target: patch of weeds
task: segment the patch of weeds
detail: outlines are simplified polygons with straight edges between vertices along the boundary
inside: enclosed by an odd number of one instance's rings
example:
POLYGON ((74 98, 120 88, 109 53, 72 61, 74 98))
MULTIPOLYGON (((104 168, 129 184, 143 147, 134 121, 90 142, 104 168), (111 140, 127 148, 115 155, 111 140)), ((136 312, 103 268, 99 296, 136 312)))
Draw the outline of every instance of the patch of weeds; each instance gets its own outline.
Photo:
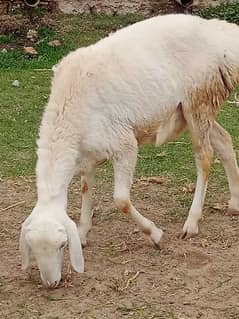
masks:
POLYGON ((44 71, 39 72, 29 71, 22 72, 20 71, 2 71, 0 75, 0 98, 1 102, 0 113, 0 151, 1 155, 0 176, 20 176, 34 173, 36 156, 35 151, 37 134, 44 105, 46 104, 49 92, 50 80, 51 73, 44 71), (17 88, 12 86, 13 80, 19 80, 20 86, 17 88))
POLYGON ((38 319, 41 314, 41 312, 36 309, 31 306, 33 305, 23 304, 19 304, 18 307, 17 312, 19 316, 18 318, 21 319, 38 319))
POLYGON ((63 298, 57 298, 50 294, 46 295, 43 295, 43 296, 47 301, 51 302, 56 301, 61 301, 65 299, 63 298))
POLYGON ((145 305, 139 306, 135 305, 137 306, 127 307, 119 307, 118 306, 117 311, 121 314, 122 318, 141 319, 176 319, 176 318, 173 313, 162 310, 158 305, 145 305))
POLYGON ((11 43, 16 41, 16 39, 14 35, 10 34, 8 35, 0 35, 0 44, 6 44, 11 43))
POLYGON ((49 40, 51 38, 55 35, 55 30, 52 28, 44 26, 41 26, 38 30, 38 34, 39 38, 43 40, 45 39, 49 40))
POLYGON ((239 24, 239 5, 238 0, 234 2, 229 4, 230 3, 223 3, 218 6, 214 7, 210 6, 206 8, 199 10, 194 10, 194 14, 198 15, 204 18, 211 19, 216 18, 228 21, 229 22, 235 23, 239 24))
POLYGON ((108 182, 108 183, 112 181, 113 174, 113 170, 112 163, 108 162, 104 164, 97 169, 96 180, 97 181, 103 181, 108 182))
POLYGON ((168 209, 165 213, 166 216, 176 217, 180 217, 184 215, 181 208, 175 207, 174 208, 168 209))
POLYGON ((20 317, 20 318, 24 318, 24 317, 27 313, 27 306, 24 304, 20 305, 19 306, 19 307, 17 311, 19 313, 20 317))
POLYGON ((93 16, 94 20, 94 25, 95 29, 97 29, 105 31, 114 31, 119 28, 125 27, 132 24, 142 20, 143 16, 135 14, 127 14, 123 16, 116 15, 118 16, 113 16, 99 15, 93 16))
POLYGON ((179 202, 182 209, 185 209, 190 207, 192 200, 192 196, 187 196, 189 195, 181 196, 183 195, 179 196, 178 201, 179 202))
POLYGON ((55 298, 51 295, 48 295, 44 296, 47 301, 52 302, 50 301, 55 301, 55 298))
POLYGON ((195 180, 195 167, 192 149, 190 142, 186 135, 180 139, 176 141, 163 146, 157 147, 150 145, 141 146, 136 170, 136 177, 145 176, 156 176, 169 175, 173 174, 172 182, 175 183, 175 178, 178 180, 181 176, 185 175, 191 180, 195 180), (162 157, 157 155, 163 152, 167 155, 162 157))
POLYGON ((107 209, 107 211, 106 212, 102 212, 99 214, 95 215, 95 220, 99 220, 102 223, 112 220, 115 220, 116 216, 118 220, 120 220, 125 221, 125 217, 121 214, 119 212, 116 208, 111 208, 113 209, 107 209))

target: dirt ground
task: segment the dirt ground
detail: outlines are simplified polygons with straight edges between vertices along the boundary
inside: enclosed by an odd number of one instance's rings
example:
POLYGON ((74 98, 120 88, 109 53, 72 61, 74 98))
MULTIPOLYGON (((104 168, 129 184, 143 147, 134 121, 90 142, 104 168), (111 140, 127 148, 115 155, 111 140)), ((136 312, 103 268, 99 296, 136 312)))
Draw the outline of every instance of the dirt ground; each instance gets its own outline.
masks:
POLYGON ((37 35, 36 38, 29 39, 27 34, 29 30, 33 30, 37 31, 41 27, 51 27, 55 25, 54 20, 47 14, 41 17, 37 16, 24 16, 21 14, 16 14, 14 15, 0 15, 0 35, 7 35, 14 36, 14 41, 7 43, 0 43, 0 50, 4 48, 8 50, 11 49, 21 49, 25 46, 33 46, 37 41, 41 41, 40 40, 37 35))
MULTIPOLYGON (((0 238, 1 242, 0 253, 0 319, 13 319, 17 318, 32 319, 38 318, 51 319, 64 318, 69 319, 86 318, 117 318, 150 319, 154 318, 169 319, 177 318, 184 319, 235 319, 239 318, 239 218, 227 216, 223 211, 208 211, 200 225, 200 236, 186 241, 177 239, 185 218, 167 213, 173 208, 177 207, 177 201, 173 191, 169 189, 167 183, 160 185, 137 182, 133 189, 133 198, 138 209, 146 216, 150 218, 165 231, 162 249, 158 250, 151 246, 145 237, 135 229, 135 225, 115 209, 112 200, 111 185, 99 185, 95 198, 95 211, 93 228, 89 236, 88 246, 84 250, 86 268, 84 274, 70 273, 67 256, 64 271, 64 282, 61 287, 55 290, 48 290, 42 287, 36 266, 27 274, 21 270, 18 242, 21 224, 34 205, 35 201, 35 182, 32 178, 0 181, 0 238)), ((75 180, 71 188, 70 194, 69 213, 77 223, 79 220, 80 194, 79 180, 75 180)))

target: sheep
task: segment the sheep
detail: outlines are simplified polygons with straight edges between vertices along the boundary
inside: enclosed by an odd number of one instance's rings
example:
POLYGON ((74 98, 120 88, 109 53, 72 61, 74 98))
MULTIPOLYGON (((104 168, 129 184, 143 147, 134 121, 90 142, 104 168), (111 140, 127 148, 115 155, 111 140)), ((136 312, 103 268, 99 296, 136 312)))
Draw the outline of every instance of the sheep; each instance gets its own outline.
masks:
POLYGON ((201 217, 214 149, 224 165, 228 181, 231 197, 228 208, 230 212, 239 213, 239 171, 230 135, 216 122, 215 118, 221 106, 239 82, 239 28, 235 25, 216 20, 210 21, 194 16, 180 14, 155 17, 122 29, 93 45, 72 52, 64 58, 55 66, 50 97, 41 122, 38 141, 36 173, 37 179, 37 204, 22 225, 20 240, 23 270, 28 268, 30 253, 36 260, 43 284, 49 287, 55 287, 59 284, 61 277, 63 249, 68 243, 72 267, 78 272, 84 272, 84 260, 81 246, 86 245, 87 236, 92 224, 92 192, 96 167, 106 161, 112 161, 114 176, 114 201, 117 208, 132 219, 155 246, 159 246, 163 231, 150 220, 141 215, 129 199, 139 144, 152 143, 160 145, 178 137, 186 127, 190 133, 195 155, 197 174, 197 180, 195 192, 190 210, 182 232, 182 239, 198 234, 198 223, 201 217), (81 175, 82 206, 79 228, 67 214, 67 192, 70 181, 77 172, 81 175))

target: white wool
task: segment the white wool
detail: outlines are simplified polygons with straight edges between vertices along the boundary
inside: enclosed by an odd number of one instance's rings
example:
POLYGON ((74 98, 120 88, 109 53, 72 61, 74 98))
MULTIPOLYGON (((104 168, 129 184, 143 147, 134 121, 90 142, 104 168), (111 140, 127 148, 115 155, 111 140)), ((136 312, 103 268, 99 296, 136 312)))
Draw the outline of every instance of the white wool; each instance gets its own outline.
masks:
MULTIPOLYGON (((215 121, 215 117, 222 103, 239 82, 239 27, 219 20, 208 21, 191 15, 168 15, 152 18, 125 28, 91 46, 79 49, 66 56, 54 69, 54 75, 50 97, 42 119, 38 143, 37 182, 38 195, 37 214, 33 215, 30 224, 41 215, 44 220, 52 219, 48 224, 55 226, 52 220, 58 220, 61 226, 68 217, 66 213, 67 189, 72 178, 78 170, 83 178, 83 201, 80 231, 81 238, 83 243, 91 225, 92 191, 94 168, 106 160, 113 160, 115 179, 114 199, 118 208, 129 215, 157 246, 161 238, 163 232, 137 211, 131 203, 129 195, 137 153, 137 144, 147 142, 164 143, 180 134, 183 129, 188 126, 194 143, 198 177, 197 186, 192 206, 183 230, 184 234, 197 233, 198 229, 197 223, 201 215, 212 154, 209 138, 213 148, 220 154, 227 173, 232 197, 233 209, 239 209, 239 198, 238 194, 239 174, 231 143, 226 133, 215 121), (225 141, 225 147, 231 155, 231 161, 224 161, 220 139, 225 141)), ((54 282, 50 274, 46 281, 54 282)))

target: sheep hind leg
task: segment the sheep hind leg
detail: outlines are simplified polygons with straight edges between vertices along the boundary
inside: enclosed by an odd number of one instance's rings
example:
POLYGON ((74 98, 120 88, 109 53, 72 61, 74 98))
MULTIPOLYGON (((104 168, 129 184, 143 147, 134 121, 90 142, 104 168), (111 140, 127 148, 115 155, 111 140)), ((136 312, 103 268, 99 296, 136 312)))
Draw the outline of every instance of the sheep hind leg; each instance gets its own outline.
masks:
POLYGON ((130 216, 140 229, 144 233, 146 234, 156 247, 160 247, 159 244, 163 233, 161 229, 157 228, 154 223, 140 214, 132 204, 130 200, 130 190, 132 183, 133 175, 136 163, 137 157, 137 146, 136 141, 129 145, 129 140, 125 149, 121 148, 121 153, 116 155, 118 156, 113 159, 114 179, 114 200, 117 207, 122 212, 126 215, 130 216))
POLYGON ((93 214, 92 207, 93 201, 92 197, 93 193, 93 188, 95 181, 95 167, 92 171, 83 176, 81 176, 81 184, 82 204, 80 220, 80 224, 78 228, 79 234, 81 239, 81 243, 83 247, 86 246, 87 242, 86 238, 89 231, 90 231, 92 224, 92 218, 93 214))
POLYGON ((198 223, 202 216, 202 211, 207 188, 208 179, 210 172, 213 154, 213 150, 211 146, 209 135, 211 123, 207 119, 203 120, 199 120, 189 115, 187 119, 188 127, 191 134, 195 156, 196 167, 197 171, 197 178, 196 187, 191 207, 186 221, 183 227, 181 238, 189 238, 194 235, 198 234, 198 223))
POLYGON ((231 196, 228 207, 228 214, 235 215, 239 216, 239 169, 237 163, 235 151, 234 151, 230 134, 215 121, 211 130, 210 131, 210 138, 212 146, 223 165, 228 181, 231 196))

